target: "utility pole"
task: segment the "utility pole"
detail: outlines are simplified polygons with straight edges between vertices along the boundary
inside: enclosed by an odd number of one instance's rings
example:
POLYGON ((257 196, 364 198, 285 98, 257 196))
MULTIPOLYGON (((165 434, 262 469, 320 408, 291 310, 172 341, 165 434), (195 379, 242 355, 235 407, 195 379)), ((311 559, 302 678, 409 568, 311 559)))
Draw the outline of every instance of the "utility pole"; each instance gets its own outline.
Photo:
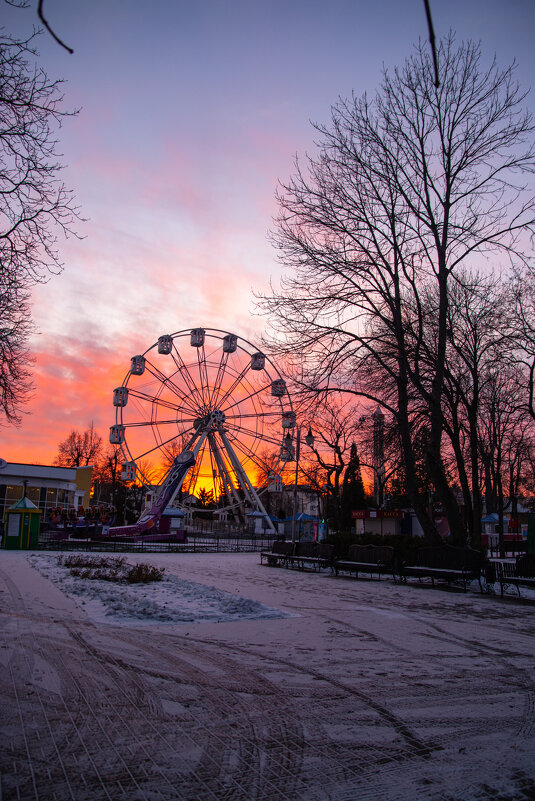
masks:
MULTIPOLYGON (((292 543, 295 544, 296 532, 297 504, 298 478, 298 474, 300 454, 301 434, 300 426, 298 426, 296 430, 296 440, 295 459, 296 463, 293 496, 292 535, 292 543)), ((314 437, 310 427, 305 439, 306 444, 312 447, 314 443, 314 437)), ((291 454, 292 439, 290 433, 287 433, 285 440, 286 450, 291 454)))

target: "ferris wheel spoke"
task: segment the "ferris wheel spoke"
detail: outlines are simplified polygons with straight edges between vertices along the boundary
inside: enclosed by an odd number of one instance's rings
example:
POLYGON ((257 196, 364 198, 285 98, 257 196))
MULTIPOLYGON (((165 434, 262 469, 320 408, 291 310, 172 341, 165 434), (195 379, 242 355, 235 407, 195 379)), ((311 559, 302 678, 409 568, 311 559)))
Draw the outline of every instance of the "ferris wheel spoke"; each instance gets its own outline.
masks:
POLYGON ((225 374, 228 361, 229 353, 225 351, 222 352, 215 379, 213 389, 210 394, 210 404, 213 409, 218 405, 219 392, 220 393, 223 380, 225 374))
POLYGON ((234 408, 258 396, 266 391, 267 386, 263 386, 254 391, 249 393, 249 394, 237 399, 235 402, 229 405, 224 408, 225 414, 227 413, 227 410, 234 408))
POLYGON ((256 463, 255 458, 256 450, 254 450, 246 444, 246 441, 237 439, 232 441, 232 443, 235 449, 240 451, 242 454, 256 463))
MULTIPOLYGON (((129 398, 135 398, 148 404, 155 405, 176 411, 183 411, 186 409, 177 404, 154 395, 150 395, 135 389, 129 389, 129 398)), ((191 412, 193 410, 189 409, 187 410, 191 412)))
POLYGON ((196 382, 190 372, 188 367, 180 355, 174 344, 171 354, 172 358, 178 371, 179 372, 192 396, 192 400, 196 399, 197 403, 203 404, 203 399, 196 382))
MULTIPOLYGON (((174 433, 174 435, 157 443, 151 448, 135 456, 131 458, 135 461, 146 457, 158 450, 160 450, 176 440, 178 435, 174 433)), ((199 436, 199 432, 192 429, 185 429, 180 435, 185 436, 191 431, 191 436, 184 450, 190 450, 194 442, 199 436)))
POLYGON ((132 453, 129 449, 129 452, 133 461, 137 462, 142 459, 144 459, 154 453, 161 450, 162 447, 172 441, 172 438, 162 443, 157 443, 152 447, 144 451, 139 453, 136 452, 132 453))
POLYGON ((172 376, 167 376, 150 362, 146 359, 146 368, 160 383, 160 392, 165 387, 171 391, 193 412, 195 411, 195 407, 192 403, 189 395, 175 383, 172 376))
POLYGON ((234 392, 240 385, 243 381, 250 369, 250 364, 247 364, 242 370, 235 378, 231 385, 218 400, 218 404, 221 409, 228 398, 231 397, 234 392))
POLYGON ((251 427, 246 424, 242 424, 239 420, 235 422, 230 422, 226 421, 226 430, 233 432, 237 436, 252 436, 257 437, 267 435, 267 431, 264 431, 264 426, 251 427))
POLYGON ((270 418, 277 418, 281 419, 281 410, 276 410, 274 411, 260 412, 254 413, 255 412, 247 413, 238 413, 233 415, 229 415, 225 412, 225 422, 243 419, 256 419, 267 420, 270 418))
MULTIPOLYGON (((148 420, 132 422, 125 422, 123 425, 125 429, 138 428, 146 427, 145 428, 162 425, 177 425, 177 418, 167 420, 148 420)), ((180 424, 189 424, 193 427, 195 420, 191 419, 192 420, 180 420, 180 424)))
POLYGON ((209 397, 208 376, 205 351, 205 347, 204 344, 197 348, 197 361, 199 376, 200 389, 204 404, 208 407, 209 401, 209 397))
POLYGON ((280 449, 282 437, 264 432, 258 432, 252 429, 247 429, 243 427, 238 427, 232 428, 228 427, 228 431, 233 434, 232 441, 235 439, 241 440, 242 439, 248 439, 261 440, 264 444, 273 446, 280 449))

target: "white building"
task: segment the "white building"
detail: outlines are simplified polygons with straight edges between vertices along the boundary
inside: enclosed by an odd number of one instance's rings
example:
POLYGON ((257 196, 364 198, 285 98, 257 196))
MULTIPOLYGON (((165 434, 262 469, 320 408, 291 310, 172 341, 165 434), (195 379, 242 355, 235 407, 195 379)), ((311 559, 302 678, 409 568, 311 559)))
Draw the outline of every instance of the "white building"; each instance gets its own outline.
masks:
POLYGON ((5 520, 5 510, 25 496, 35 504, 43 513, 42 519, 46 519, 46 511, 54 508, 67 509, 83 507, 88 508, 92 474, 92 466, 76 468, 69 468, 26 464, 6 463, 1 460, 0 465, 0 521, 5 520))

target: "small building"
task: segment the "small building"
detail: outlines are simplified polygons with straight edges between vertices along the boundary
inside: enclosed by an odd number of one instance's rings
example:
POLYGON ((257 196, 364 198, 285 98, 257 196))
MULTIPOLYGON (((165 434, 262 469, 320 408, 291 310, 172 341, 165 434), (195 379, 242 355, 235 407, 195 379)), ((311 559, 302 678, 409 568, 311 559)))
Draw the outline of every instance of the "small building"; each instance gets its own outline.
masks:
POLYGON ((352 518, 355 522, 355 534, 360 535, 366 533, 370 534, 389 535, 398 535, 402 533, 403 512, 400 510, 365 509, 367 510, 352 510, 352 518))
POLYGON ((7 523, 2 540, 3 547, 9 549, 29 549, 37 547, 39 536, 41 511, 28 498, 24 497, 22 499, 7 510, 7 523))
POLYGON ((42 521, 47 519, 49 510, 56 509, 65 510, 89 507, 92 472, 92 466, 75 468, 13 463, 9 462, 0 467, 0 521, 4 521, 7 509, 26 497, 42 512, 42 521))
POLYGON ((326 529, 325 525, 321 523, 317 517, 301 512, 296 517, 294 527, 293 516, 281 521, 283 526, 283 532, 286 538, 291 537, 295 532, 295 536, 298 541, 315 541, 323 539, 326 533, 326 529))

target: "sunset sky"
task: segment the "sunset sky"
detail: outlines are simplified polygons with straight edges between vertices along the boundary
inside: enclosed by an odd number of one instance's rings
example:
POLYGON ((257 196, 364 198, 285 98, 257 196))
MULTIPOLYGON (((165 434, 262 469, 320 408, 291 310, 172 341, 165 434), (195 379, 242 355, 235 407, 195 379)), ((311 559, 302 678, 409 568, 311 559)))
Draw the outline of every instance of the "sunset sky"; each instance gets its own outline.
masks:
MULTIPOLYGON (((277 183, 291 175, 294 156, 314 151, 314 133, 309 121, 327 122, 338 96, 373 94, 380 80, 382 66, 401 64, 419 37, 428 38, 423 0, 329 0, 218 0, 154 0, 150 3, 137 0, 46 0, 45 15, 57 34, 75 51, 71 56, 44 33, 40 40, 41 62, 51 77, 65 78, 65 106, 81 113, 65 121, 59 136, 66 184, 75 191, 85 221, 77 227, 84 238, 59 242, 65 271, 34 291, 34 316, 39 332, 33 339, 36 391, 20 427, 0 428, 0 457, 10 461, 51 463, 59 443, 74 428, 85 429, 92 420, 105 439, 114 420, 111 390, 122 382, 132 355, 145 351, 160 335, 199 326, 228 330, 253 341, 263 330, 263 320, 254 314, 253 294, 282 273, 266 235, 276 210, 274 195, 277 183)), ((535 73, 535 2, 528 0, 430 0, 437 38, 453 28, 460 39, 482 40, 484 54, 505 65, 517 58, 519 80, 528 89, 535 73)), ((38 22, 34 9, 18 10, 1 3, 0 16, 6 32, 24 35, 38 22)), ((527 103, 534 109, 533 93, 527 103)))

